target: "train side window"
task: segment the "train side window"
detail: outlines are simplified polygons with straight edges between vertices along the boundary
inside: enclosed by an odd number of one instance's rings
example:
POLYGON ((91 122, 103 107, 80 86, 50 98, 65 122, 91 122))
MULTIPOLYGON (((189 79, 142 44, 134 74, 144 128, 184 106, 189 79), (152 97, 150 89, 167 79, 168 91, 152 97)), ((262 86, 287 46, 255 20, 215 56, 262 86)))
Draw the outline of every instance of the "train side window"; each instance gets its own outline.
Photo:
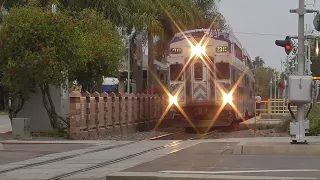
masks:
POLYGON ((181 64, 174 64, 170 65, 170 80, 173 81, 183 81, 184 79, 184 73, 181 73, 181 72, 183 69, 183 65, 181 64), (181 74, 179 77, 180 72, 181 74))
POLYGON ((250 86, 249 82, 249 78, 247 76, 246 79, 246 85, 247 87, 250 86))
POLYGON ((242 51, 235 43, 235 56, 240 60, 242 60, 242 51))
POLYGON ((233 69, 232 77, 233 79, 234 84, 236 81, 236 71, 237 70, 233 69))
POLYGON ((203 80, 203 67, 202 63, 195 63, 194 66, 194 76, 195 80, 199 81, 203 80))

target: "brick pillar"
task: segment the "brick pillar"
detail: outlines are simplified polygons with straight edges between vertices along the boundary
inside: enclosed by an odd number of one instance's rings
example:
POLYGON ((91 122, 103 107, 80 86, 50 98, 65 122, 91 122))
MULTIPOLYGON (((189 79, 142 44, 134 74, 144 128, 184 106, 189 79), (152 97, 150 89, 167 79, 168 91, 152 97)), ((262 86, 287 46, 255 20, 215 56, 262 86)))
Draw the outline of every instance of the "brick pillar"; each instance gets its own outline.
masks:
POLYGON ((80 127, 81 109, 80 99, 81 97, 81 93, 76 91, 72 91, 69 96, 70 100, 70 131, 69 131, 71 140, 72 139, 79 139, 81 135, 80 132, 80 127))

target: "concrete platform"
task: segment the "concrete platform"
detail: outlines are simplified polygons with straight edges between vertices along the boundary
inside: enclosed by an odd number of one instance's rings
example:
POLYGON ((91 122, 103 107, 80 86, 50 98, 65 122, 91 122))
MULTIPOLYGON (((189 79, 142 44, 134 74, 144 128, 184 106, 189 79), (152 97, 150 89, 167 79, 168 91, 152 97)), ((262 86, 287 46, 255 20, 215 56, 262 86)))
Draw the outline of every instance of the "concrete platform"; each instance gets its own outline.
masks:
POLYGON ((280 126, 286 121, 283 119, 261 119, 261 117, 255 117, 248 120, 241 123, 240 122, 239 128, 243 130, 248 129, 255 129, 259 130, 275 128, 280 126))
POLYGON ((293 155, 312 156, 320 156, 320 143, 298 144, 294 145, 289 143, 269 142, 247 142, 245 143, 239 143, 235 148, 233 154, 238 155, 293 155))
POLYGON ((278 114, 280 113, 273 113, 269 114, 261 114, 261 119, 288 119, 288 120, 292 119, 291 115, 288 113, 278 114))

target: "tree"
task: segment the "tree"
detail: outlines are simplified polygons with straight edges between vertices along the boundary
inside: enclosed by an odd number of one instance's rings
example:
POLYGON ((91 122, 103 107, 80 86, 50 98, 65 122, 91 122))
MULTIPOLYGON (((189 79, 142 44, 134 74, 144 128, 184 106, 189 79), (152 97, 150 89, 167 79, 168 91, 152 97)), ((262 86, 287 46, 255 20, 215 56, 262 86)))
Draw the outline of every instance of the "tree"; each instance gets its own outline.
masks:
POLYGON ((313 47, 312 45, 311 52, 311 57, 312 55, 311 62, 312 62, 311 67, 311 71, 313 76, 320 76, 320 56, 316 54, 316 52, 315 48, 316 48, 315 44, 315 40, 314 39, 311 43, 315 45, 313 47))
POLYGON ((124 53, 122 44, 119 35, 108 20, 104 18, 102 14, 92 10, 84 9, 77 17, 77 21, 78 25, 77 28, 81 31, 82 37, 82 42, 79 53, 83 60, 81 61, 86 61, 86 65, 81 67, 75 74, 74 79, 84 86, 88 87, 89 84, 94 85, 99 88, 94 89, 100 91, 103 80, 102 77, 105 76, 113 76, 118 74, 118 70, 122 62, 123 55, 124 53))
POLYGON ((71 72, 80 65, 78 53, 79 43, 79 34, 71 18, 62 13, 60 13, 56 16, 44 9, 33 7, 21 7, 11 9, 2 28, 0 35, 1 48, 0 51, 0 59, 1 69, 4 73, 2 83, 14 98, 18 98, 22 103, 10 117, 16 117, 17 111, 22 108, 24 101, 29 97, 31 93, 35 92, 36 87, 40 88, 43 98, 43 102, 51 121, 51 125, 55 128, 59 126, 59 118, 56 112, 51 98, 49 85, 60 87, 61 85, 66 86, 65 79, 69 76, 64 72, 71 72))
POLYGON ((261 97, 265 99, 268 99, 270 92, 270 81, 275 77, 279 77, 279 72, 278 72, 274 69, 270 67, 261 67, 254 69, 256 85, 256 92, 260 93, 261 97))
MULTIPOLYGON (((135 52, 134 48, 136 48, 134 40, 137 34, 147 30, 146 36, 147 34, 149 45, 148 56, 149 58, 148 63, 150 68, 152 68, 154 57, 160 60, 165 57, 165 51, 169 45, 171 39, 178 29, 172 20, 173 19, 182 29, 187 28, 203 27, 204 25, 209 26, 215 17, 219 16, 218 20, 216 24, 223 26, 225 22, 222 15, 217 12, 217 4, 221 0, 207 0, 203 1, 185 0, 176 0, 172 1, 162 0, 158 1, 148 0, 128 0, 124 1, 106 0, 65 0, 60 2, 74 11, 78 11, 85 8, 92 8, 104 14, 106 18, 112 22, 119 30, 123 34, 130 34, 135 29, 135 34, 131 40, 131 59, 135 60, 134 52, 135 52), (163 47, 154 49, 154 37, 159 37, 158 47, 163 47)), ((136 68, 136 61, 133 65, 135 72, 136 68)), ((138 76, 137 75, 134 71, 134 76, 138 76)), ((149 77, 152 77, 149 72, 149 77)))
POLYGON ((263 67, 265 63, 263 59, 263 58, 260 57, 260 56, 256 56, 258 57, 255 57, 253 63, 252 62, 254 69, 263 67))

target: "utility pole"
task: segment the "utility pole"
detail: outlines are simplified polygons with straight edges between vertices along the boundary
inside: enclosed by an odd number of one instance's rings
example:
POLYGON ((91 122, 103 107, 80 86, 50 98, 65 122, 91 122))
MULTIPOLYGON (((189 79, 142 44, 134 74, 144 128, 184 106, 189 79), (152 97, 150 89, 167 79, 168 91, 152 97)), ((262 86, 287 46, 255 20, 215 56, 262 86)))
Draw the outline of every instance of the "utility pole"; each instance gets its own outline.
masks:
POLYGON ((127 54, 128 52, 127 59, 128 68, 127 81, 127 93, 130 94, 130 86, 131 82, 130 78, 131 80, 130 75, 131 71, 130 62, 131 64, 130 58, 131 54, 130 51, 131 47, 130 49, 131 41, 131 36, 129 36, 131 35, 127 36, 127 52, 128 50, 127 54))
POLYGON ((130 91, 131 77, 130 78, 131 73, 131 69, 130 65, 131 61, 130 56, 131 58, 131 39, 135 32, 135 29, 134 31, 124 37, 126 41, 127 47, 127 54, 128 52, 127 59, 128 68, 127 81, 127 92, 129 95, 130 91))
POLYGON ((141 93, 142 89, 142 81, 143 61, 143 52, 142 48, 143 44, 143 35, 141 31, 138 31, 137 34, 136 38, 137 42, 137 46, 136 53, 137 54, 136 67, 134 73, 133 73, 135 81, 136 81, 136 91, 137 93, 141 93), (139 63, 139 67, 138 69, 138 65, 139 63))

